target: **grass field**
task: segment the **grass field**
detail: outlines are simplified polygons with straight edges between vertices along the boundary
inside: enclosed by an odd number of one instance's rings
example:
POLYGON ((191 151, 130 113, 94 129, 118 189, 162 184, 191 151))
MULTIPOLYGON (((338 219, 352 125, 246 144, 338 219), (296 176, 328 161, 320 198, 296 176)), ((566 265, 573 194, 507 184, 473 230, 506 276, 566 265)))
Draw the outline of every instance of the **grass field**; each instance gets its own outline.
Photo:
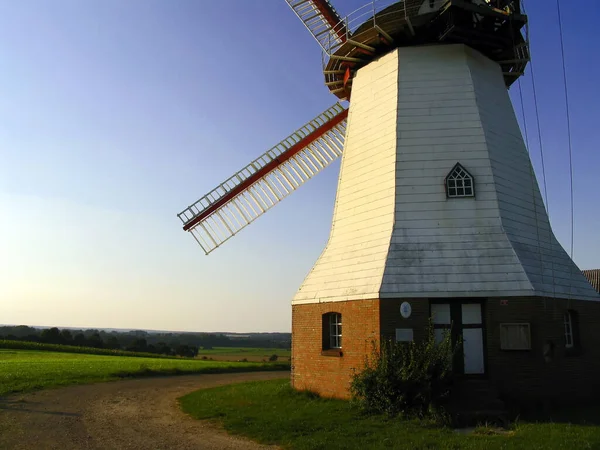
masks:
POLYGON ((260 348, 244 348, 222 347, 215 347, 210 350, 199 350, 198 357, 200 358, 205 357, 223 361, 237 361, 245 359, 249 361, 259 361, 268 360, 271 355, 276 354, 278 357, 278 361, 288 361, 291 355, 291 351, 288 349, 260 348))
POLYGON ((0 396, 15 392, 24 392, 43 388, 110 380, 126 377, 191 373, 207 373, 262 370, 276 370, 290 367, 284 363, 244 363, 182 359, 147 358, 139 357, 93 355, 23 350, 0 350, 0 396))
POLYGON ((157 358, 180 358, 176 356, 159 355, 150 353, 136 352, 115 349, 95 348, 70 345, 51 344, 34 342, 11 340, 0 340, 0 349, 15 350, 53 351, 51 352, 73 353, 119 356, 146 357, 157 358))
MULTIPOLYGON (((500 432, 483 427, 468 435, 460 434, 450 429, 437 426, 431 422, 394 419, 378 416, 363 416, 347 401, 321 399, 310 394, 296 392, 291 389, 287 380, 239 384, 199 391, 180 398, 181 408, 195 418, 214 420, 223 425, 228 432, 246 436, 266 444, 278 444, 285 448, 302 449, 525 449, 600 449, 600 427, 592 422, 570 423, 558 420, 546 423, 533 423, 519 422, 507 431, 500 432)), ((600 407, 589 416, 600 420, 600 407)))

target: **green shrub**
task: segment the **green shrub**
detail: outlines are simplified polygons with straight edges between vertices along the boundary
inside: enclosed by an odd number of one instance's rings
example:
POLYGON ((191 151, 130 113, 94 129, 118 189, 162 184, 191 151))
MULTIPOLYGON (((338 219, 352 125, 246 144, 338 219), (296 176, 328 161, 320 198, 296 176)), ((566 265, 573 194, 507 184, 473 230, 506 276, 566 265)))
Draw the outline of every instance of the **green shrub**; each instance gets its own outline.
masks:
POLYGON ((396 343, 391 340, 382 341, 379 349, 375 348, 372 357, 366 361, 365 368, 360 372, 355 372, 352 377, 351 392, 354 400, 365 411, 371 413, 382 413, 390 415, 416 415, 422 417, 439 409, 439 407, 448 396, 452 380, 452 362, 459 344, 453 347, 450 333, 446 333, 442 342, 436 344, 432 324, 427 328, 426 339, 421 342, 396 343))

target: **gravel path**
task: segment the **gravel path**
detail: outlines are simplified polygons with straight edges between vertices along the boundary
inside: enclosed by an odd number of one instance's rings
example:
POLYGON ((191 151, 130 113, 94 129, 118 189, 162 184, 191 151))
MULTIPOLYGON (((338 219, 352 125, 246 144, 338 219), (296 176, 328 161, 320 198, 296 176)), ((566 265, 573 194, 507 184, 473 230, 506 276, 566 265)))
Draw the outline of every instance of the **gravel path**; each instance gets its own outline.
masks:
POLYGON ((180 411, 176 398, 198 389, 239 382, 290 377, 288 372, 256 372, 248 373, 195 375, 130 380, 60 388, 0 398, 0 449, 103 449, 140 449, 260 449, 269 448, 245 439, 228 435, 223 430, 205 422, 192 419, 180 411))

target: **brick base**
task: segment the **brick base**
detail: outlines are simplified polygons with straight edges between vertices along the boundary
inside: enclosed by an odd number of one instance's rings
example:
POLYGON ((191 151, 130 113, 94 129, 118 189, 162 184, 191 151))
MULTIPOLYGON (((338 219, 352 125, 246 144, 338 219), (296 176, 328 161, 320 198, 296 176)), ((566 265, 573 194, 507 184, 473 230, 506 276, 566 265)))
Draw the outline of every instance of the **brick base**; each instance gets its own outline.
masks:
MULTIPOLYGON (((558 403, 580 403, 600 396, 600 302, 535 298, 488 298, 483 304, 485 335, 486 377, 506 399, 518 402, 552 401, 558 403), (532 349, 525 351, 500 350, 500 323, 530 323, 532 349), (574 352, 565 348, 563 316, 567 309, 577 311, 581 349, 574 352), (544 359, 544 345, 549 341, 555 345, 552 360, 544 359)), ((429 299, 374 299, 343 302, 297 305, 292 306, 292 383, 295 389, 312 391, 327 397, 348 398, 352 372, 363 368, 365 360, 382 338, 394 338, 396 328, 413 328, 415 341, 423 339, 429 316, 429 299), (331 312, 341 313, 343 325, 342 356, 327 356, 322 354, 322 315, 331 312), (404 300, 412 304, 412 316, 406 320, 401 317, 399 309, 404 300)))

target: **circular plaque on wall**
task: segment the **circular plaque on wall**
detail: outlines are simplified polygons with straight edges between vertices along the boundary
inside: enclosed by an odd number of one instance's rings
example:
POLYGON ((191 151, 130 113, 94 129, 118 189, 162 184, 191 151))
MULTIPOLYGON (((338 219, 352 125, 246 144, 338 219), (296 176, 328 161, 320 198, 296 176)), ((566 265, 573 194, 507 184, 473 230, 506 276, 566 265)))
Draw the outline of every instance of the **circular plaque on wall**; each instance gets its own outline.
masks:
POLYGON ((409 318, 412 312, 412 309, 410 303, 406 302, 403 302, 400 307, 400 312, 402 317, 406 319, 407 318, 409 318))

